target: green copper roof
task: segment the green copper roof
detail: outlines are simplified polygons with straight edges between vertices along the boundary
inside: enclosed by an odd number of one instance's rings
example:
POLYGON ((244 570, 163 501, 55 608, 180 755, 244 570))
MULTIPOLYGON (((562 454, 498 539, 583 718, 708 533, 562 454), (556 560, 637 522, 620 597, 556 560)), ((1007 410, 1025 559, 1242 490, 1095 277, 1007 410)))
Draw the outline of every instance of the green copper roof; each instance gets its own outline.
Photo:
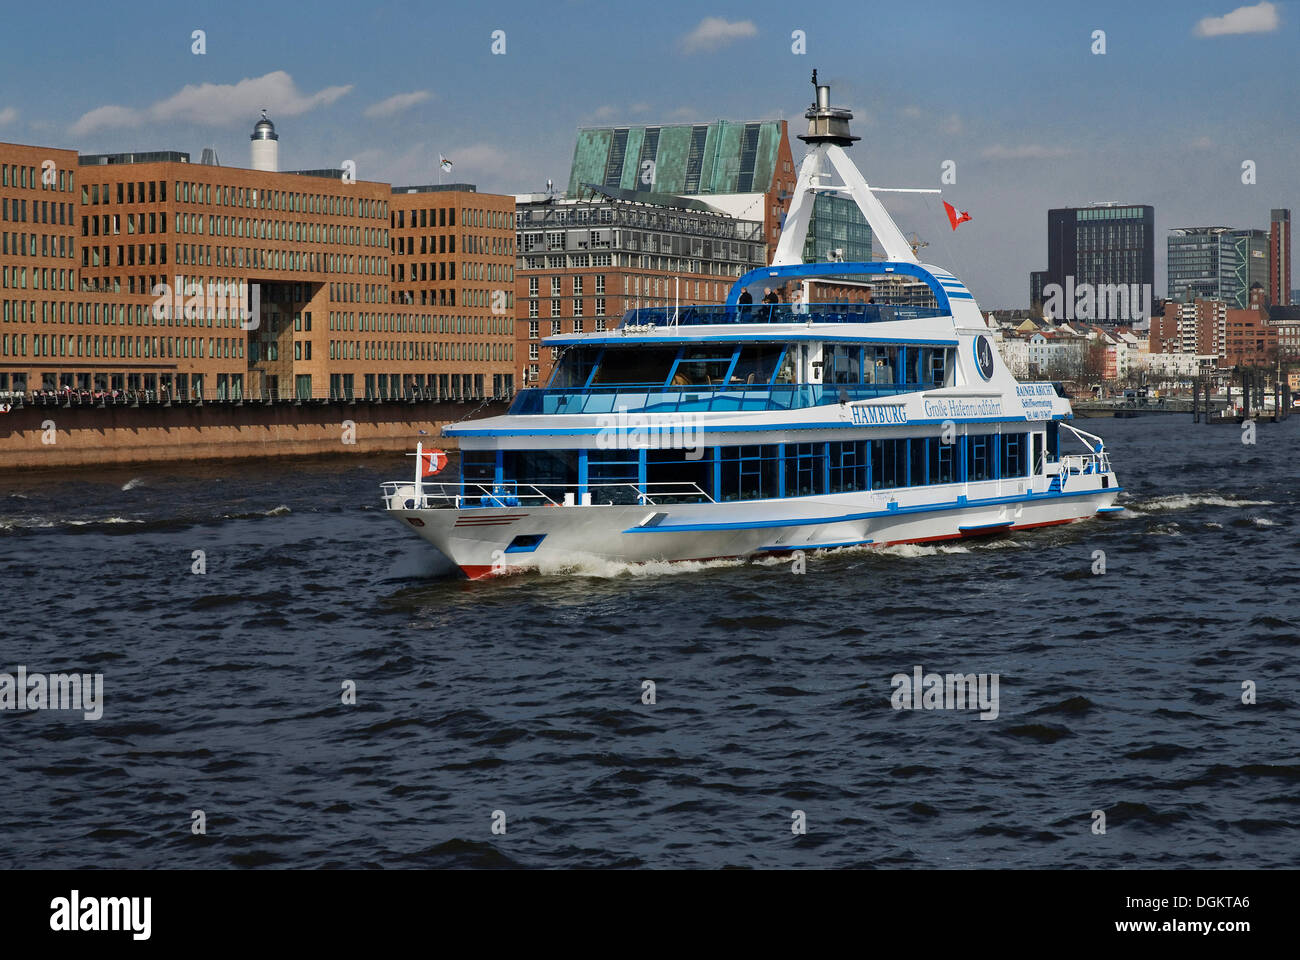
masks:
POLYGON ((648 191, 671 194, 768 193, 776 173, 781 136, 780 121, 733 122, 717 121, 712 123, 579 129, 567 191, 570 198, 580 195, 584 184, 592 183, 615 189, 648 191))

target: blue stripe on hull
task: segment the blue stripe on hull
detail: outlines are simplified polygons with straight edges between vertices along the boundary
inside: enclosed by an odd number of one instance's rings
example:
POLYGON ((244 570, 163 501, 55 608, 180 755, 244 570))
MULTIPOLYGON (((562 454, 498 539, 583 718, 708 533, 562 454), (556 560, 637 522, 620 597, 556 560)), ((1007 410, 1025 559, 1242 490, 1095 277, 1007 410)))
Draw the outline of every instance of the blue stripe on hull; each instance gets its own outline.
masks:
POLYGON ((1074 498, 1113 492, 1117 494, 1124 488, 1114 487, 1068 493, 1064 492, 1036 493, 1016 496, 957 501, 902 507, 891 510, 865 512, 826 517, 804 518, 786 518, 770 520, 668 525, 660 524, 653 527, 635 527, 624 530, 623 533, 697 532, 773 528, 825 524, 929 512, 1017 503, 1025 503, 1053 499, 1074 498))

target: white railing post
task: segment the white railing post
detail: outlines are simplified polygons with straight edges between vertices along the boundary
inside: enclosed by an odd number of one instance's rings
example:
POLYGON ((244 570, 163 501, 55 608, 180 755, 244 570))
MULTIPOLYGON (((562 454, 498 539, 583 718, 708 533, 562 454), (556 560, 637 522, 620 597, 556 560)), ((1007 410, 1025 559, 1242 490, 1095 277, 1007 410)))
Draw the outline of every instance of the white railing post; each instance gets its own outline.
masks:
POLYGON ((417 508, 423 508, 422 469, 423 465, 422 454, 422 441, 417 441, 415 480, 415 486, 416 502, 417 508))

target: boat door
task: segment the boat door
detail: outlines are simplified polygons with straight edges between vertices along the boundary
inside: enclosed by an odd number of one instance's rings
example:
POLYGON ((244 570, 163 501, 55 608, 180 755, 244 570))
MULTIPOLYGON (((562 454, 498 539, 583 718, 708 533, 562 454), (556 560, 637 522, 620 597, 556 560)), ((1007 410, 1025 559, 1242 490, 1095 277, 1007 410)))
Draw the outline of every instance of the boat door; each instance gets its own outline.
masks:
POLYGON ((1044 433, 1034 432, 1032 435, 1033 440, 1032 452, 1033 476, 1042 476, 1045 468, 1044 457, 1044 433))

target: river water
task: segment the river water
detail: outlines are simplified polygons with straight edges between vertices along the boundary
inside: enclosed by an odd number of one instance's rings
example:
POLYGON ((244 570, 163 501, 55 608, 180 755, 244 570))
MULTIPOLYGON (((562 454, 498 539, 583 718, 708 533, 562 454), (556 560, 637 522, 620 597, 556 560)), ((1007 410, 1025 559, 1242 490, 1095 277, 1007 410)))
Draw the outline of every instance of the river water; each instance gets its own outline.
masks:
POLYGON ((1255 445, 1242 444, 1239 427, 1194 425, 1188 416, 1083 421, 1106 437, 1129 510, 1121 516, 958 545, 858 549, 811 555, 801 576, 787 559, 630 568, 605 563, 472 584, 452 577, 435 551, 382 514, 377 483, 411 471, 401 455, 125 468, 0 476, 0 672, 103 674, 102 717, 58 710, 0 711, 0 757, 6 780, 0 835, 9 863, 53 867, 579 866, 1264 867, 1300 866, 1300 592, 1297 588, 1300 419, 1259 426, 1255 445), (892 677, 924 672, 998 675, 997 718, 969 709, 894 710, 892 677), (345 681, 355 683, 355 704, 343 703, 345 681))

